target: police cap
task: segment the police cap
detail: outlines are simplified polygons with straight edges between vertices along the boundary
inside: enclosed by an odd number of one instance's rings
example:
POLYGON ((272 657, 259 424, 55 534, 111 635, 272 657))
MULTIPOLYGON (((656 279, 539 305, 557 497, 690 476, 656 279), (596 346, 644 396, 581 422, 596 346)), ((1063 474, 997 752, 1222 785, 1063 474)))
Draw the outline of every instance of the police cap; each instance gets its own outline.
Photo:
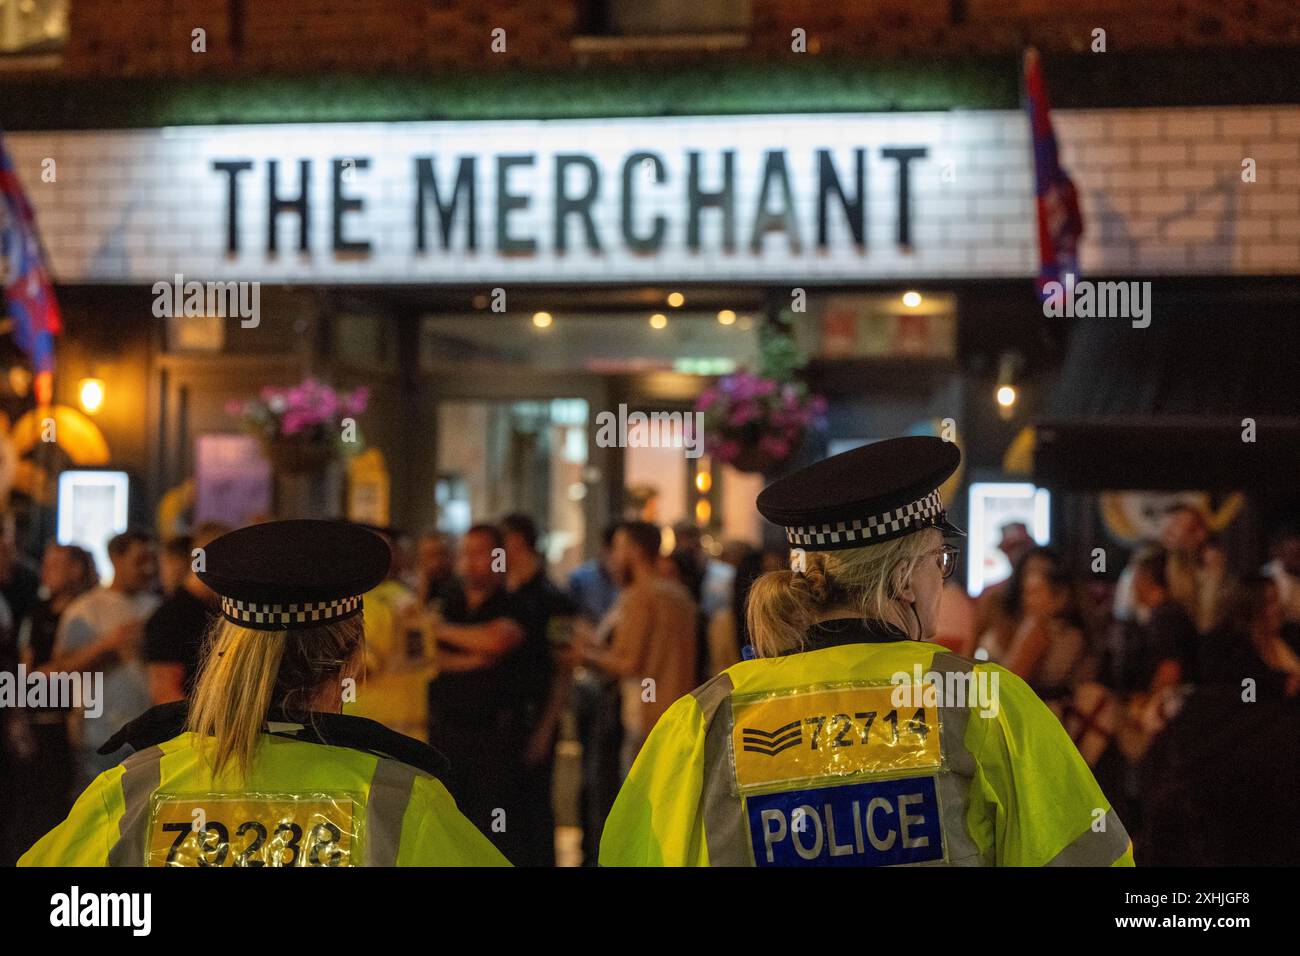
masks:
POLYGON ((949 535, 964 536, 964 532, 948 522, 938 489, 956 470, 962 457, 955 444, 934 437, 912 436, 881 440, 822 460, 773 482, 758 495, 757 509, 768 520, 785 527, 789 546, 812 551, 840 550, 871 545, 934 527, 949 535))
POLYGON ((204 569, 196 572, 198 578, 220 596, 223 616, 235 624, 258 630, 292 630, 343 620, 362 611, 362 596, 386 578, 391 564, 390 547, 380 536, 354 523, 320 520, 283 520, 249 526, 216 538, 203 550, 204 569))

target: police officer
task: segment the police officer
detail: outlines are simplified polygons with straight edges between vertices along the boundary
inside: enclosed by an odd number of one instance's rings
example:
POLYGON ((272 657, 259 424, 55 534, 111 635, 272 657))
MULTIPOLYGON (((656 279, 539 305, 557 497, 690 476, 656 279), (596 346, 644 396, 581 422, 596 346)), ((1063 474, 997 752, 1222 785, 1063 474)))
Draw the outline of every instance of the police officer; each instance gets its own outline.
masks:
POLYGON ((794 570, 766 573, 752 587, 747 614, 755 659, 740 662, 673 704, 656 725, 618 797, 603 834, 601 865, 864 866, 903 865, 1133 865, 1128 834, 1058 720, 1022 681, 998 665, 970 660, 933 643, 943 582, 954 569, 957 552, 943 538, 964 534, 947 521, 938 488, 960 464, 958 448, 937 438, 908 437, 883 441, 823 460, 773 483, 760 494, 756 506, 766 518, 785 527, 794 570))
POLYGON ((121 764, 101 774, 79 798, 67 818, 22 856, 21 865, 327 866, 506 865, 505 859, 458 810, 439 778, 445 762, 435 750, 371 721, 340 714, 343 701, 351 696, 363 656, 362 595, 385 578, 392 558, 386 542, 364 528, 339 522, 300 520, 254 525, 216 538, 203 552, 197 576, 221 597, 222 617, 215 625, 191 701, 155 707, 120 731, 100 752, 111 753, 128 743, 136 750, 121 764))

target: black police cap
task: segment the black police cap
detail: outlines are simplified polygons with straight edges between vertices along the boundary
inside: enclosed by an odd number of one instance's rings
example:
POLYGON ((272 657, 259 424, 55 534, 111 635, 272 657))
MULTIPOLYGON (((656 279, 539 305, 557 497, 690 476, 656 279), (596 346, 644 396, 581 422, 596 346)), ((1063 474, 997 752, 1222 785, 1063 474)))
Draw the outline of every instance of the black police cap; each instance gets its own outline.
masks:
POLYGON ((289 630, 315 626, 348 618, 362 610, 362 595, 384 580, 390 570, 391 554, 388 544, 379 536, 359 525, 327 520, 286 520, 253 525, 219 536, 204 549, 204 570, 196 572, 199 579, 220 596, 223 616, 234 623, 257 630, 289 630))
POLYGON ((840 550, 871 545, 934 527, 949 535, 964 536, 964 532, 948 522, 939 492, 941 484, 956 471, 962 457, 955 444, 934 437, 910 436, 879 441, 821 460, 774 482, 761 492, 756 502, 759 513, 774 523, 784 526, 790 546, 815 551, 840 550))

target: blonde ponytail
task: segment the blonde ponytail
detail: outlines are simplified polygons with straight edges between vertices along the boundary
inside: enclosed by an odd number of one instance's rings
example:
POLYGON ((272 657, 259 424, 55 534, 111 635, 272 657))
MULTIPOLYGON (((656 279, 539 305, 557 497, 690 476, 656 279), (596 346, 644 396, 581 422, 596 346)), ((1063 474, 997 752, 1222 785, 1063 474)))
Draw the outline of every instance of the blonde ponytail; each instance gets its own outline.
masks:
POLYGON ((214 777, 233 765, 241 778, 247 777, 269 711, 275 704, 290 710, 307 711, 321 683, 340 678, 357 660, 364 635, 361 614, 345 620, 293 631, 252 630, 221 618, 210 632, 208 653, 200 671, 192 697, 186 729, 198 736, 214 777))
POLYGON ((867 547, 824 552, 805 552, 802 571, 777 571, 764 574, 754 582, 748 597, 746 615, 753 648, 759 657, 771 657, 797 651, 806 646, 806 632, 830 611, 850 608, 864 620, 880 620, 910 634, 910 620, 897 596, 920 557, 937 546, 942 537, 935 529, 928 530, 867 547))

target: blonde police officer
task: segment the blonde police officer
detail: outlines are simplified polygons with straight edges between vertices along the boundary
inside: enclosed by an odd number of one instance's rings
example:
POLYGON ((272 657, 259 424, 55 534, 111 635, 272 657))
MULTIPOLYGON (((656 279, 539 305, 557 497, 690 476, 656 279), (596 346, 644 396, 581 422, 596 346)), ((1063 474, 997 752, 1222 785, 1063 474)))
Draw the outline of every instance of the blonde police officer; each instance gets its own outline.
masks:
POLYGON ((276 521, 245 528, 215 539, 205 550, 198 576, 221 597, 222 618, 216 623, 191 702, 158 706, 122 729, 100 752, 110 753, 129 743, 136 752, 92 782, 63 822, 25 853, 19 865, 132 866, 313 866, 506 865, 505 859, 458 810, 438 777, 443 761, 437 751, 367 720, 339 713, 363 658, 362 595, 383 580, 391 564, 388 544, 364 528, 335 521, 276 521))
POLYGON ((947 522, 938 489, 960 464, 958 448, 935 438, 911 437, 883 441, 823 460, 770 485, 756 502, 762 515, 785 527, 795 570, 768 573, 757 581, 749 597, 748 618, 755 659, 740 662, 673 704, 654 727, 610 813, 600 848, 601 865, 860 866, 909 865, 1133 865, 1129 836, 1058 720, 1019 678, 995 664, 968 660, 926 640, 934 635, 943 581, 952 572, 957 552, 943 538, 963 533, 947 522))

